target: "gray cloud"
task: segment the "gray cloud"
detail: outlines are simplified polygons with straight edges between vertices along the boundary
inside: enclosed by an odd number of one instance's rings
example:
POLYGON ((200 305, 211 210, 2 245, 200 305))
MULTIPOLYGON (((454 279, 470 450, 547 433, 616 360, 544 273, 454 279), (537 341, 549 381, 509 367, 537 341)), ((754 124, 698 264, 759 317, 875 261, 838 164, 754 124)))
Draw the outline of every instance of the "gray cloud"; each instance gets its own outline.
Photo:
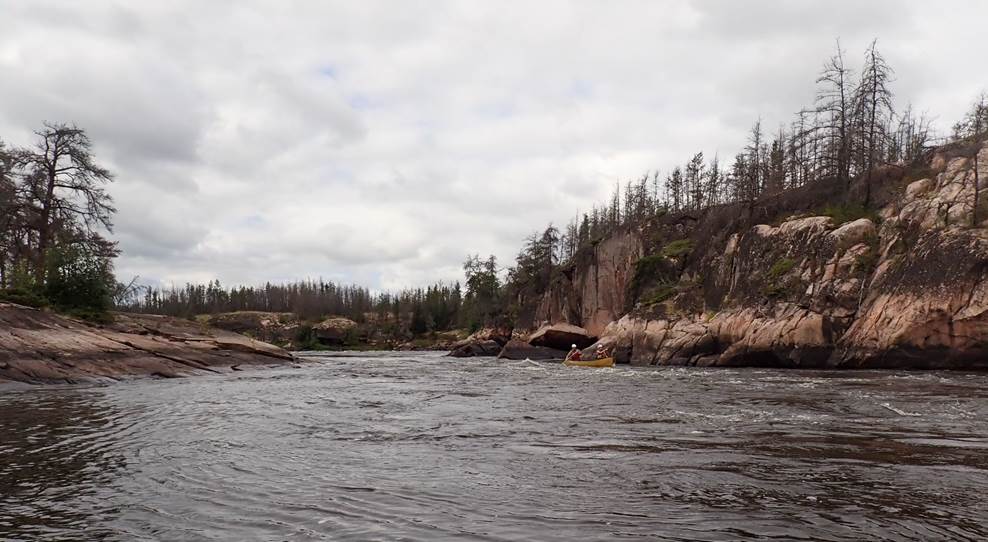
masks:
POLYGON ((948 127, 987 82, 977 68, 988 51, 980 26, 988 16, 988 6, 968 0, 936 4, 918 1, 739 2, 724 0, 677 2, 518 1, 239 3, 0 2, 5 24, 0 39, 0 136, 23 145, 43 120, 74 121, 91 132, 99 158, 118 174, 112 190, 120 210, 114 235, 125 252, 117 264, 120 274, 169 284, 220 278, 225 283, 253 283, 319 277, 389 288, 457 278, 466 253, 493 253, 508 263, 526 234, 551 222, 561 224, 605 197, 614 185, 656 168, 667 171, 699 150, 730 160, 755 118, 775 127, 813 99, 815 77, 839 36, 853 64, 874 37, 895 69, 899 100, 938 115, 940 127, 948 127))

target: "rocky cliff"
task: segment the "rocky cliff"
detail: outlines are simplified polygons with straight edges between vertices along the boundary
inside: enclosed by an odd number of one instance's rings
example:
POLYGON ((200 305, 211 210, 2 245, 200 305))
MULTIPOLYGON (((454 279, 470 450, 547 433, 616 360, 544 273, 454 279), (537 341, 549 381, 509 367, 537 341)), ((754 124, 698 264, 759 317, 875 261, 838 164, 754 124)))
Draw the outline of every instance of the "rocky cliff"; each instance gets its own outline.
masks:
POLYGON ((908 168, 888 167, 869 179, 878 196, 871 210, 848 202, 860 201, 861 180, 848 191, 825 185, 806 187, 748 206, 739 204, 661 217, 633 232, 624 232, 598 243, 592 260, 568 270, 539 301, 538 318, 585 326, 630 363, 720 366, 975 368, 988 369, 988 206, 975 198, 974 158, 977 153, 979 190, 988 186, 988 144, 955 146, 932 153, 927 162, 908 168))
POLYGON ((31 383, 72 383, 94 381, 109 381, 141 376, 175 377, 235 370, 242 365, 262 365, 291 363, 293 358, 280 348, 230 332, 183 320, 160 316, 125 314, 116 315, 112 324, 94 325, 49 312, 0 302, 0 383, 7 381, 31 383))
POLYGON ((566 268, 548 291, 538 302, 532 329, 546 323, 571 323, 581 326, 594 336, 599 336, 609 324, 618 318, 625 311, 627 287, 636 263, 642 256, 643 247, 640 233, 624 231, 594 244, 586 254, 581 254, 573 264, 566 268))

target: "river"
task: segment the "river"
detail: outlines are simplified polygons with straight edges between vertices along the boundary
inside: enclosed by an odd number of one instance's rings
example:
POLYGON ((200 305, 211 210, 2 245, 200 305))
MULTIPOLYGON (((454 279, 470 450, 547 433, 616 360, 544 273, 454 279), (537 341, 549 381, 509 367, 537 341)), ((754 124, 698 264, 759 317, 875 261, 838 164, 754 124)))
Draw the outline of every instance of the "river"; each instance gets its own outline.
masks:
POLYGON ((0 540, 600 540, 623 539, 674 540, 985 540, 988 532, 988 375, 945 372, 820 372, 750 369, 643 368, 586 369, 487 359, 456 360, 433 354, 310 354, 299 368, 284 367, 172 380, 140 380, 100 386, 59 386, 0 390, 0 540))

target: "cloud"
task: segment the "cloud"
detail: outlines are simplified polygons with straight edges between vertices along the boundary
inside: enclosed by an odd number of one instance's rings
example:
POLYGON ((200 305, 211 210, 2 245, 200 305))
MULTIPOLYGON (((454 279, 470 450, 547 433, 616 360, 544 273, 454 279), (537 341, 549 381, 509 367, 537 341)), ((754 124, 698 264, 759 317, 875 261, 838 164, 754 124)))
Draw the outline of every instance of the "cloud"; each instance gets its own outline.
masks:
POLYGON ((898 100, 939 116, 938 125, 947 128, 986 82, 978 68, 988 52, 979 23, 988 17, 984 3, 968 0, 948 3, 827 1, 790 3, 759 1, 626 2, 564 1, 327 2, 284 5, 252 0, 225 5, 186 1, 159 3, 77 2, 64 1, 4 3, 5 30, 0 36, 0 134, 8 143, 27 144, 43 120, 76 122, 91 134, 98 158, 117 174, 112 190, 119 210, 114 234, 124 252, 116 266, 121 275, 168 283, 211 280, 248 284, 318 277, 390 289, 460 278, 460 266, 467 253, 495 254, 509 264, 525 236, 551 222, 560 225, 604 199, 615 185, 656 169, 666 172, 700 150, 729 162, 757 117, 769 128, 791 121, 793 112, 813 101, 815 77, 838 37, 856 65, 865 46, 874 38, 895 69, 898 100))

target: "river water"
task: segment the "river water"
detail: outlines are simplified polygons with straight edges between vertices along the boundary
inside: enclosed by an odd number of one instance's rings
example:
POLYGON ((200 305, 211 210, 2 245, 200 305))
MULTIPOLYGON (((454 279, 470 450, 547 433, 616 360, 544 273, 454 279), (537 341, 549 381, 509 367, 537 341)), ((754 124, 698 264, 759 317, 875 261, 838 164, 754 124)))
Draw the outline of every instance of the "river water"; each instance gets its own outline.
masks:
POLYGON ((299 368, 274 368, 174 380, 141 380, 102 386, 0 389, 0 540, 600 540, 623 539, 674 540, 985 540, 988 532, 988 375, 940 372, 817 372, 749 369, 643 368, 586 369, 487 359, 456 360, 432 354, 339 354, 331 356, 309 355, 299 368))

